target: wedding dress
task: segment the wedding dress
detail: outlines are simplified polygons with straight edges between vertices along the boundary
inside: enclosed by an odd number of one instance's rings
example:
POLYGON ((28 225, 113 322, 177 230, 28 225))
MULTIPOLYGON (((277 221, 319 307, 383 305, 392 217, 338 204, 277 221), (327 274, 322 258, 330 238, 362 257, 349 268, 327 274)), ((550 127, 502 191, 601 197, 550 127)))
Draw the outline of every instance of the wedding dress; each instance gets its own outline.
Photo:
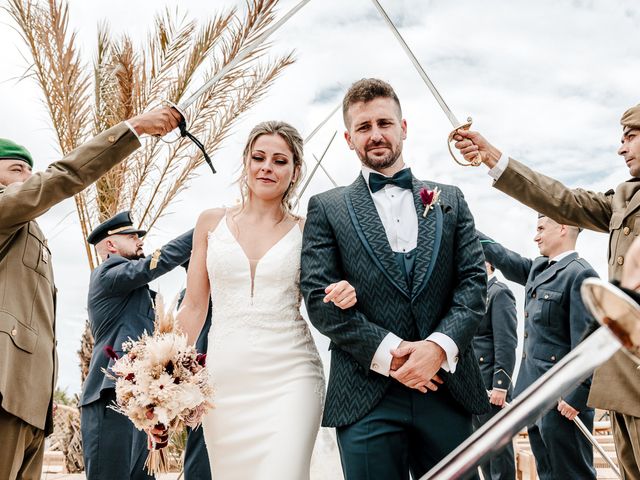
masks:
POLYGON ((324 392, 324 377, 320 358, 306 322, 300 314, 299 270, 302 235, 298 223, 262 256, 256 265, 253 279, 251 275, 250 262, 229 228, 226 216, 208 236, 207 269, 210 281, 213 306, 206 364, 211 373, 214 389, 214 408, 203 419, 204 434, 213 477, 217 480, 302 480, 309 479, 310 461, 320 422, 324 392))

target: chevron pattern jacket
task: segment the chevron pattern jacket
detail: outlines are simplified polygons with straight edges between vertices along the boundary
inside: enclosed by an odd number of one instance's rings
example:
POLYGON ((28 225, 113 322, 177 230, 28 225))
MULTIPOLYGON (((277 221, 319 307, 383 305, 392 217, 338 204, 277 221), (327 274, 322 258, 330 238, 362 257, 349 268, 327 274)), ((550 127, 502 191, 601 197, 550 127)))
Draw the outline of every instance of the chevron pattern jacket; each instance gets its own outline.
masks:
POLYGON ((409 341, 424 339, 433 332, 440 332, 450 337, 458 346, 460 353, 455 373, 439 372, 454 399, 468 412, 479 414, 489 410, 487 395, 472 347, 473 336, 485 312, 487 287, 483 252, 474 227, 473 218, 460 190, 456 187, 413 179, 413 193, 418 219, 418 239, 412 287, 408 285, 396 262, 384 229, 364 179, 359 175, 354 184, 325 192, 310 198, 303 240, 301 270, 301 287, 311 321, 318 330, 330 338, 331 366, 323 425, 333 427, 348 425, 363 417, 378 403, 393 380, 370 370, 371 361, 381 341, 390 331, 409 341), (326 285, 345 278, 355 287, 359 303, 351 309, 341 310, 322 301, 326 285), (423 186, 431 189, 438 186, 442 192, 438 203, 425 218, 419 192, 423 186))

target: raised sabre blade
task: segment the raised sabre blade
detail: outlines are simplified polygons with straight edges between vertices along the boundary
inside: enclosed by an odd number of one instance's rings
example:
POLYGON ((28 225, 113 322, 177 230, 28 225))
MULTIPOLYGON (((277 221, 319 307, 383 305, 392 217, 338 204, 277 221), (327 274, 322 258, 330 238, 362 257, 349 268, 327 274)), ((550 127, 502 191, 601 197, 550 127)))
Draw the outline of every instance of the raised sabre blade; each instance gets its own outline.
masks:
POLYGON ((190 96, 177 105, 178 111, 184 116, 184 112, 202 95, 214 85, 225 75, 245 59, 274 32, 278 29, 298 11, 304 6, 312 0, 302 0, 281 18, 241 51, 227 64, 208 81, 190 96))
POLYGON ((462 125, 447 104, 408 45, 378 0, 372 0, 372 1, 387 24, 390 28, 421 77, 427 86, 454 128, 458 128, 462 125))
POLYGON ((448 146, 449 152, 454 161, 462 166, 478 166, 482 163, 479 152, 474 159, 470 161, 458 159, 454 153, 451 147, 454 137, 459 129, 469 129, 473 121, 470 116, 465 123, 460 123, 447 104, 406 42, 378 0, 371 0, 387 24, 423 80, 454 128, 449 134, 448 139, 448 146))

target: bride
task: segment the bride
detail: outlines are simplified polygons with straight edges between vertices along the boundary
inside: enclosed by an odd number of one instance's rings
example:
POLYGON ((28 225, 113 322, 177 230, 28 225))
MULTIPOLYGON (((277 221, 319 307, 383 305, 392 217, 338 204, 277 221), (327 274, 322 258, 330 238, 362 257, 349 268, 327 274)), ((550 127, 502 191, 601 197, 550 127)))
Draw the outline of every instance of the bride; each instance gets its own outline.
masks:
MULTIPOLYGON (((307 325, 300 313, 299 274, 303 219, 290 212, 290 200, 302 177, 303 140, 293 127, 283 122, 270 121, 259 124, 251 131, 243 153, 244 165, 240 180, 243 201, 240 207, 232 209, 210 209, 201 214, 196 225, 186 293, 177 319, 193 344, 205 320, 210 293, 213 307, 207 359, 215 390, 215 408, 203 418, 204 435, 213 476, 216 480, 249 479, 303 480, 309 478, 310 459, 320 422, 324 392, 324 376, 319 356, 307 325)), ((327 286, 325 302, 332 301, 337 308, 348 309, 356 303, 355 290, 345 280, 327 286)))

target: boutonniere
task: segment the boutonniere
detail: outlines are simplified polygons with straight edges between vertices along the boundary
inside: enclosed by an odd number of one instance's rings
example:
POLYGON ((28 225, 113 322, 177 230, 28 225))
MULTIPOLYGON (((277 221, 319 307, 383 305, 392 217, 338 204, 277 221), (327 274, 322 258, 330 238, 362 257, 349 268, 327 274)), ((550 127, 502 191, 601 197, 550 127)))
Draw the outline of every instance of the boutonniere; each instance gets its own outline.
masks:
POLYGON ((421 200, 425 208, 422 216, 425 218, 430 210, 434 208, 438 201, 441 192, 438 187, 435 187, 434 190, 430 190, 423 186, 419 192, 421 200))

